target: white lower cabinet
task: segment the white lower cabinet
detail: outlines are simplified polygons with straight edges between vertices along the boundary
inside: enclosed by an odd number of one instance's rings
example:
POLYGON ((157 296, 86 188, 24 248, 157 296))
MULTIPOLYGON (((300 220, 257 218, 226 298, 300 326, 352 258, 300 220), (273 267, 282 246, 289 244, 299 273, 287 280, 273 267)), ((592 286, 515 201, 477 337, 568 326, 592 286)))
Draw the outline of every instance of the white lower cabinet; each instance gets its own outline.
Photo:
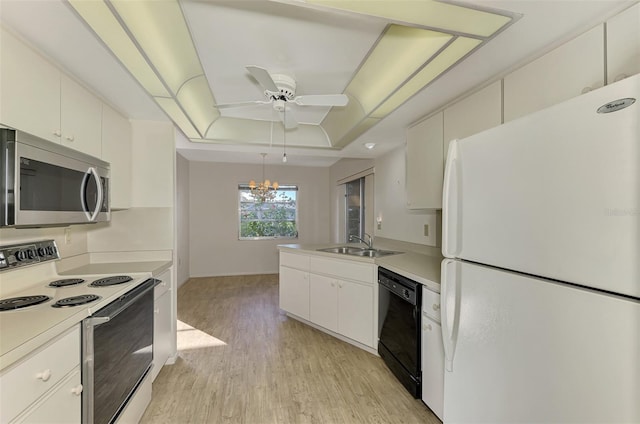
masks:
POLYGON ((292 314, 300 317, 304 319, 309 319, 309 301, 310 297, 309 278, 309 273, 298 269, 280 266, 279 283, 279 300, 280 308, 292 314))
POLYGON ((370 347, 375 348, 376 344, 373 337, 373 333, 372 329, 378 325, 374 320, 373 307, 374 303, 372 286, 358 283, 338 280, 338 332, 347 337, 370 347))
POLYGON ((346 340, 375 349, 377 340, 377 309, 376 270, 376 264, 330 258, 326 256, 308 255, 296 253, 280 252, 280 308, 298 317, 340 336, 344 336, 346 340))
POLYGON ((153 366, 151 372, 152 382, 156 378, 162 368, 172 354, 172 337, 174 337, 172 329, 171 298, 172 291, 171 278, 171 270, 168 270, 158 277, 162 282, 154 288, 154 334, 153 357, 153 366))
POLYGON ((365 345, 373 347, 373 287, 366 285, 311 273, 310 278, 310 321, 327 329, 340 334, 365 345))
POLYGON ((65 333, 57 337, 0 374, 0 423, 15 422, 79 423, 81 416, 81 399, 82 387, 80 377, 80 325, 76 325, 65 333))
POLYGON ((421 351, 422 373, 422 401, 442 420, 443 418, 444 396, 444 353, 440 322, 439 295, 423 287, 422 318, 421 351))
POLYGON ((56 388, 52 389, 43 399, 14 421, 16 423, 63 423, 76 424, 81 422, 81 409, 79 405, 81 401, 82 392, 81 375, 80 366, 73 371, 56 388))
POLYGON ((338 332, 338 284, 336 279, 311 273, 310 278, 310 321, 334 332, 338 332))

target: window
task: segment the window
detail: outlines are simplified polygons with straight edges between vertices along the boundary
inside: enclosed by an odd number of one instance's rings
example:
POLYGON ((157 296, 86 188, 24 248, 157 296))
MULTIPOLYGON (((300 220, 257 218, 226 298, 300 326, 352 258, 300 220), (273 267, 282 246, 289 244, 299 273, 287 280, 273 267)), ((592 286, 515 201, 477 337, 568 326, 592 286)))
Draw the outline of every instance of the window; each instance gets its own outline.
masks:
POLYGON ((239 240, 246 240, 281 238, 297 238, 298 234, 297 227, 298 212, 297 207, 297 196, 298 190, 297 186, 281 186, 276 190, 273 199, 260 200, 253 195, 248 185, 242 183, 238 186, 239 196, 239 240))
POLYGON ((352 235, 362 238, 364 237, 365 228, 364 211, 364 192, 365 178, 363 177, 346 183, 346 212, 346 227, 345 231, 346 235, 346 242, 349 242, 352 235))

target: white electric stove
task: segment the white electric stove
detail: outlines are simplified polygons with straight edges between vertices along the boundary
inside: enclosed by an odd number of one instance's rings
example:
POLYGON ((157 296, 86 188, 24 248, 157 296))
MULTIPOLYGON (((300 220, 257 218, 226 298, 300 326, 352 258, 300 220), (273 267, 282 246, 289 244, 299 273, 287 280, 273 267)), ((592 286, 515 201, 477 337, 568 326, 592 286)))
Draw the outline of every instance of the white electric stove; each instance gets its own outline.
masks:
POLYGON ((58 251, 53 240, 30 243, 0 247, 0 329, 0 369, 12 362, 35 346, 87 318, 151 277, 151 273, 131 273, 124 275, 58 275, 54 262, 59 259, 58 251))

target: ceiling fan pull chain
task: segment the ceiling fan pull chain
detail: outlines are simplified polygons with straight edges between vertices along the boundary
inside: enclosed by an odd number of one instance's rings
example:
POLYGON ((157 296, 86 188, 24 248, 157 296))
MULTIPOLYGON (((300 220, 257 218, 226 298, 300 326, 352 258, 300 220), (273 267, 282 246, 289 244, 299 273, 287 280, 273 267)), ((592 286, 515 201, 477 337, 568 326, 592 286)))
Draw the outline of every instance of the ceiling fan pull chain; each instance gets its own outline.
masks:
POLYGON ((283 111, 283 155, 282 162, 285 163, 287 162, 286 147, 286 104, 285 107, 283 111))

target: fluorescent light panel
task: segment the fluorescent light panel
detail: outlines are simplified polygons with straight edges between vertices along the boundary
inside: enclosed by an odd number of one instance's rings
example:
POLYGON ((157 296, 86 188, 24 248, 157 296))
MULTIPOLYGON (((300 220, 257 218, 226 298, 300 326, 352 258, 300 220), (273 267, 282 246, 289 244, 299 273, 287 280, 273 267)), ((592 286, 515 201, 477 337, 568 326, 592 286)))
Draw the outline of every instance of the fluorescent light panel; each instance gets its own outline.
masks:
POLYGON ((183 111, 173 98, 162 98, 156 97, 154 99, 157 103, 173 121, 185 134, 189 138, 201 138, 201 137, 196 128, 192 124, 189 118, 185 115, 183 111))
POLYGON ((125 67, 152 96, 162 96, 166 97, 170 95, 163 84, 129 37, 106 4, 102 1, 68 0, 70 4, 76 11, 112 51, 125 67))
POLYGON ((429 63, 409 81, 404 85, 371 114, 372 117, 378 118, 382 118, 390 113, 444 72, 450 68, 459 60, 479 45, 481 40, 474 39, 463 37, 459 37, 442 52, 429 63))
POLYGON ((188 79, 204 74, 179 5, 177 1, 147 1, 111 0, 111 3, 127 27, 174 95, 178 93, 179 89, 188 79))
POLYGON ((397 25, 390 25, 348 86, 345 91, 358 99, 366 116, 370 113, 397 88, 401 85, 453 37, 450 35, 428 30, 397 25))
POLYGON ((306 0, 307 3, 378 17, 398 22, 439 29, 461 34, 475 35, 481 37, 489 37, 510 21, 510 17, 456 5, 428 0, 379 0, 373 1, 351 0, 306 0))

